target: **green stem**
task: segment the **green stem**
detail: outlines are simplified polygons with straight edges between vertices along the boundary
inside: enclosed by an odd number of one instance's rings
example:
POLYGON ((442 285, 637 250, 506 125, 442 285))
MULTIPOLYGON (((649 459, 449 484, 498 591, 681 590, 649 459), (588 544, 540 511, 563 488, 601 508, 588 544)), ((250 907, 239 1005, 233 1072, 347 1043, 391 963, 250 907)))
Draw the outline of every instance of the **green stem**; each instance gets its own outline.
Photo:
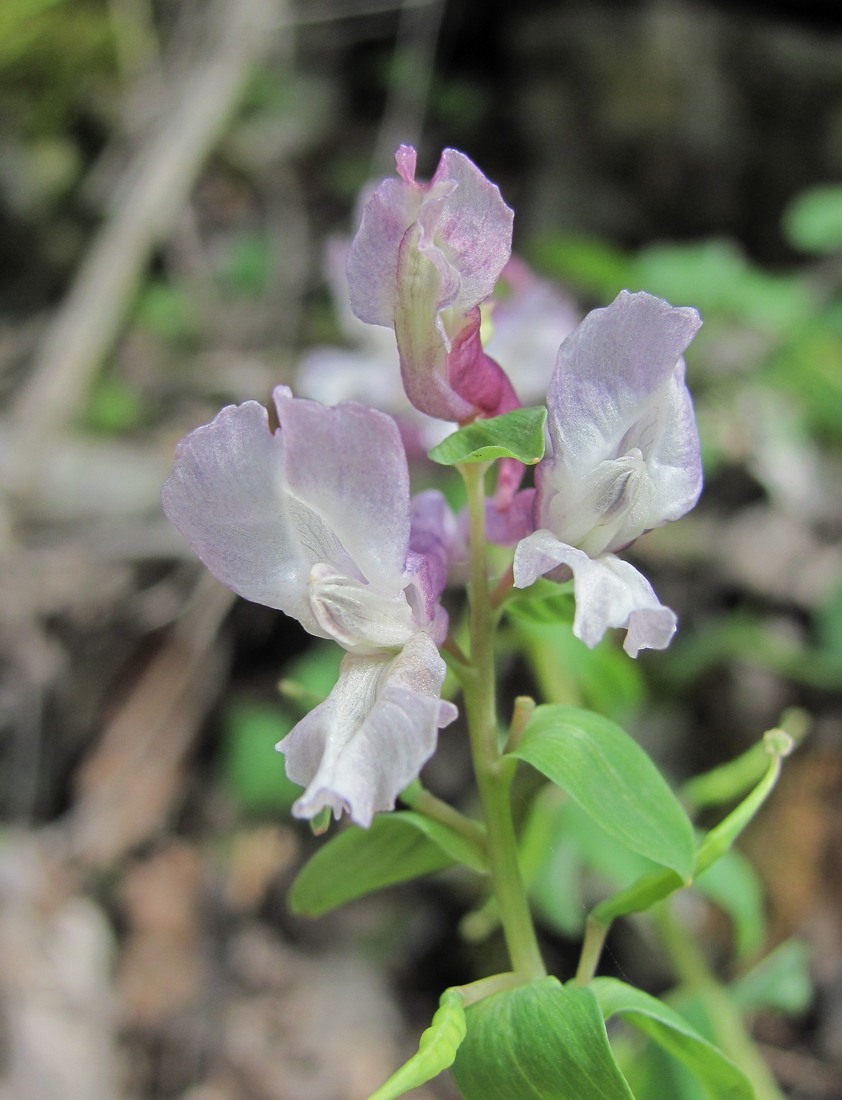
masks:
POLYGON ((482 857, 486 858, 486 839, 484 826, 465 815, 434 795, 423 787, 419 780, 415 781, 402 791, 400 795, 401 801, 415 811, 448 827, 462 836, 478 850, 482 857))
POLYGON ((756 1100, 786 1100, 747 1030, 739 1011, 724 988, 714 977, 693 935, 684 928, 665 904, 654 911, 663 943, 680 980, 701 998, 712 1026, 717 1044, 722 1050, 742 1071, 751 1082, 756 1100))
POLYGON ((512 817, 510 795, 511 771, 501 767, 496 708, 494 641, 495 618, 490 600, 486 546, 484 479, 488 464, 465 464, 459 467, 466 486, 470 521, 470 568, 468 589, 471 654, 471 669, 463 674, 464 700, 474 767, 487 831, 488 855, 493 888, 513 969, 528 979, 538 979, 546 974, 518 864, 516 839, 512 817))

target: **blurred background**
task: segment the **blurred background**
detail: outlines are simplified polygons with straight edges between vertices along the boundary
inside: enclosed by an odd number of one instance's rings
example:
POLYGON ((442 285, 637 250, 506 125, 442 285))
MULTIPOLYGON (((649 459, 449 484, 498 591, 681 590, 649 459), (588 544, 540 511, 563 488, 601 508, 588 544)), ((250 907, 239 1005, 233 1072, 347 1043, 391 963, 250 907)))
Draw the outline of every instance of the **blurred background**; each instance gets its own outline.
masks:
MULTIPOLYGON (((635 546, 635 557, 681 622, 671 650, 630 663, 612 641, 593 654, 527 622, 507 637, 505 686, 514 693, 544 685, 616 718, 636 733, 677 784, 746 750, 791 707, 809 715, 809 731, 769 804, 743 839, 725 903, 687 892, 678 906, 718 980, 731 985, 782 1094, 795 1100, 842 1097, 842 17, 837 4, 680 0, 215 0, 2 0, 0 29, 0 1098, 11 1100, 363 1100, 412 1049, 443 987, 493 970, 500 938, 461 918, 482 903, 474 884, 452 873, 380 894, 312 922, 290 915, 284 898, 297 868, 319 843, 288 816, 293 797, 273 745, 332 680, 337 661, 280 614, 236 600, 212 581, 160 514, 159 494, 177 440, 229 402, 266 398, 277 382, 306 383, 312 348, 373 355, 344 316, 328 244, 352 233, 360 190, 390 170, 400 141, 419 146, 419 177, 431 174, 445 145, 467 152, 515 208, 515 249, 571 315, 608 302, 623 286, 699 307, 706 324, 686 357, 703 439, 707 489, 694 513, 635 546)), ((549 867, 534 872, 546 952, 561 977, 571 976, 584 904, 605 893, 606 860, 577 850, 582 900, 554 898, 549 867)), ((680 981, 646 925, 632 922, 613 939, 606 964, 658 994, 680 981)), ((426 780, 443 796, 460 799, 468 778, 459 735, 449 732, 426 780)), ((412 1094, 430 1100, 456 1095, 444 1079, 412 1094)))

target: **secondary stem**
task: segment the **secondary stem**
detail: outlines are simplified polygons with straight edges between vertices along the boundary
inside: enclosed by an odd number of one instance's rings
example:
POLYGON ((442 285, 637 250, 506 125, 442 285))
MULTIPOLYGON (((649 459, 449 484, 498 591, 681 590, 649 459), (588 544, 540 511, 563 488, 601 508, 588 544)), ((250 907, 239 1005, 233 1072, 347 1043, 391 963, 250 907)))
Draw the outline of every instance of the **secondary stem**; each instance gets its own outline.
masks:
POLYGON ((474 766, 487 832, 488 854, 492 881, 513 970, 532 980, 543 977, 546 972, 540 952, 517 860, 517 848, 510 801, 510 779, 501 765, 496 712, 494 643, 495 616, 490 601, 486 547, 484 479, 487 468, 486 464, 465 464, 459 467, 466 485, 470 522, 470 569, 468 590, 471 655, 471 667, 463 675, 464 699, 474 766))
POLYGON ((711 972, 695 940, 674 916, 667 904, 654 911, 662 938, 679 978, 702 999, 715 1033, 715 1040, 724 1052, 743 1072, 751 1082, 756 1100, 784 1100, 784 1096, 746 1029, 738 1009, 711 972))

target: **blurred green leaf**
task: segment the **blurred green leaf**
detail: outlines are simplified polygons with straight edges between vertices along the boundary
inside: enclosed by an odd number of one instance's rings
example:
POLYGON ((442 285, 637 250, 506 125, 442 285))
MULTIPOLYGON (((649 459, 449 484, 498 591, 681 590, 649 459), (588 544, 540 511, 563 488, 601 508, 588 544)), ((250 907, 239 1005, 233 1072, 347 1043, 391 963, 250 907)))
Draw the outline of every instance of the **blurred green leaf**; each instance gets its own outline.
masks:
POLYGON ((521 836, 520 849, 521 870, 536 912, 548 926, 568 936, 580 935, 588 914, 582 887, 582 874, 598 875, 611 890, 625 887, 638 878, 653 871, 656 864, 634 852, 600 828, 580 806, 554 785, 546 785, 534 798, 521 836))
POLYGON ((292 727, 294 721, 278 706, 251 704, 236 704, 229 708, 224 717, 222 729, 222 773, 226 787, 246 812, 288 811, 301 792, 301 788, 286 777, 283 758, 274 746, 292 727))
MULTIPOLYGON (((544 702, 586 706, 616 721, 627 721, 635 715, 646 697, 641 665, 631 661, 610 639, 592 649, 582 644, 572 633, 573 592, 561 592, 554 598, 535 601, 531 607, 531 621, 528 601, 515 598, 517 621, 513 625, 519 651, 525 654, 544 702), (545 617, 547 621, 555 610, 559 613, 555 622, 539 621, 545 617)), ((507 614, 512 608, 506 604, 507 614)))
POLYGON ((732 849, 699 876, 694 883, 694 888, 717 904, 733 920, 736 938, 736 953, 740 959, 759 951, 765 939, 766 929, 762 883, 758 874, 750 862, 736 850, 732 849))
POLYGON ((737 1007, 746 1012, 762 1009, 771 1009, 793 1014, 801 1013, 809 1007, 813 997, 813 987, 810 972, 810 946, 802 941, 791 939, 778 946, 749 971, 730 985, 730 993, 737 1007))
POLYGON ((505 603, 505 614, 513 618, 528 623, 555 625, 560 622, 572 624, 575 606, 572 583, 559 584, 539 577, 529 588, 522 590, 515 590, 505 603))
POLYGON ((697 678, 705 671, 737 659, 750 665, 769 669, 786 678, 815 687, 833 689, 838 687, 842 673, 842 662, 835 652, 808 648, 786 636, 775 635, 765 620, 744 614, 733 613, 711 621, 707 626, 680 640, 661 669, 680 686, 697 678))
POLYGON ((612 300, 620 291, 628 286, 630 260, 621 250, 607 242, 598 239, 578 236, 549 235, 530 243, 527 249, 528 256, 538 269, 576 289, 596 296, 605 301, 612 300))
POLYGON ((298 657, 284 666, 284 674, 279 687, 298 716, 302 716, 328 696, 338 679, 340 663, 346 652, 340 646, 330 641, 316 640, 298 657))
POLYGON ((137 391, 128 384, 116 378, 105 376, 96 380, 89 394, 85 418, 86 426, 95 431, 104 433, 115 434, 125 432, 135 428, 142 422, 145 410, 143 401, 137 391))
POLYGON ((270 285, 274 267, 274 255, 272 246, 266 236, 253 233, 242 233, 230 242, 220 261, 219 277, 225 289, 231 294, 242 297, 258 297, 267 290, 270 285))
POLYGON ((842 584, 840 584, 820 608, 816 611, 816 628, 821 647, 829 654, 838 658, 842 669, 842 584))
POLYGON ((832 253, 842 249, 842 186, 835 184, 825 184, 808 189, 797 196, 786 209, 783 218, 783 229, 789 242, 803 251, 820 255, 832 253))
POLYGON ((195 337, 197 330, 197 320, 193 306, 183 288, 160 280, 149 281, 140 293, 136 308, 136 319, 138 323, 159 337, 172 342, 180 342, 195 337))
POLYGON ((798 276, 771 275, 750 264, 736 246, 728 241, 711 240, 695 244, 667 244, 651 246, 639 252, 628 274, 630 289, 647 291, 665 298, 675 305, 693 304, 707 321, 716 315, 737 319, 741 324, 756 323, 777 332, 791 327, 812 314, 814 307, 806 286, 798 276))

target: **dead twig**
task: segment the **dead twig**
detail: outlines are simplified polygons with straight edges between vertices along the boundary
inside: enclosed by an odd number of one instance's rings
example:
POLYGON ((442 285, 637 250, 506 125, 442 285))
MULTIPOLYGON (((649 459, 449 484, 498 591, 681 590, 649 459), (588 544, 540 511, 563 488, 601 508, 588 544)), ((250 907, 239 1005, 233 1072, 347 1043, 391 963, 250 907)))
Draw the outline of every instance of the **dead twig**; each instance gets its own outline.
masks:
POLYGON ((93 376, 118 333, 127 306, 154 249, 164 240, 182 209, 200 169, 223 130, 253 66, 268 52, 281 21, 283 0, 229 0, 218 5, 216 44, 183 80, 157 130, 132 161, 112 213, 98 233, 68 295, 49 326, 37 352, 30 379, 17 396, 10 417, 15 443, 7 452, 5 485, 20 495, 37 482, 42 460, 53 439, 81 408, 93 376))

